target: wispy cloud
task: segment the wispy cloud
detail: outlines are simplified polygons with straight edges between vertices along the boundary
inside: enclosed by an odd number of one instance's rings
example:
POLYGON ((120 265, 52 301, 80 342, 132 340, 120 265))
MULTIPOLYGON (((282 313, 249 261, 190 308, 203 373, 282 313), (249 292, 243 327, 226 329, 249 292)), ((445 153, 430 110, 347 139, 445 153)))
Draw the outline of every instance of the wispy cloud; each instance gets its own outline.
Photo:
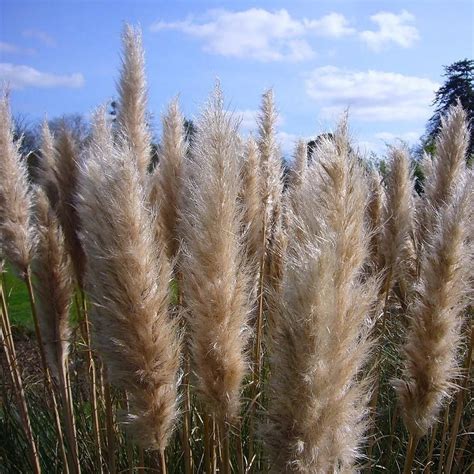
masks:
POLYGON ((179 31, 201 41, 206 52, 229 57, 246 58, 267 62, 272 61, 301 61, 309 59, 316 55, 309 39, 316 36, 331 39, 338 39, 349 36, 357 36, 374 51, 380 51, 390 44, 395 44, 402 47, 410 47, 419 37, 418 29, 413 25, 415 19, 413 15, 404 10, 398 14, 387 12, 378 12, 369 18, 379 26, 377 30, 358 31, 342 13, 333 12, 316 19, 295 18, 285 9, 274 11, 258 8, 252 8, 244 11, 210 10, 200 19, 192 17, 179 21, 157 21, 151 25, 150 30, 156 32, 167 30, 179 31))
POLYGON ((419 140, 423 132, 419 131, 412 131, 397 133, 385 131, 384 132, 380 132, 364 137, 355 144, 359 153, 366 156, 366 158, 370 160, 370 154, 374 154, 377 155, 377 160, 386 155, 388 150, 387 146, 397 144, 401 142, 405 143, 410 146, 415 145, 419 140))
POLYGON ((166 30, 177 30, 201 40, 205 51, 224 56, 243 58, 249 58, 261 61, 301 61, 314 57, 315 52, 306 39, 310 35, 317 35, 321 37, 339 38, 356 32, 349 25, 348 21, 343 15, 336 13, 331 13, 318 19, 295 19, 284 9, 272 12, 261 8, 253 8, 243 11, 235 12, 224 10, 212 10, 205 15, 206 20, 199 22, 192 18, 175 22, 157 21, 149 28, 154 32, 166 30))
POLYGON ((374 137, 384 142, 389 144, 400 140, 409 144, 412 144, 418 141, 421 136, 423 132, 419 131, 410 131, 408 132, 399 133, 387 132, 379 132, 374 134, 374 137))
POLYGON ((0 53, 7 54, 11 54, 30 55, 36 53, 35 49, 31 48, 25 48, 14 44, 1 41, 0 42, 0 53))
POLYGON ((60 75, 43 72, 26 65, 16 65, 9 63, 0 63, 0 82, 5 83, 14 89, 22 89, 28 87, 33 87, 48 88, 61 87, 78 88, 83 86, 85 81, 83 75, 78 73, 67 75, 60 75))
POLYGON ((331 38, 339 38, 357 33, 356 32, 355 28, 351 27, 348 21, 343 14, 333 12, 324 16, 319 19, 311 20, 304 20, 305 28, 319 36, 331 38))
POLYGON ((54 38, 48 33, 41 30, 35 29, 29 29, 23 31, 22 34, 25 38, 29 38, 34 39, 41 42, 43 44, 47 46, 52 47, 56 46, 56 42, 54 38))
POLYGON ((321 104, 321 110, 324 116, 333 117, 337 115, 345 108, 349 107, 351 116, 366 121, 389 121, 419 119, 426 119, 429 113, 429 107, 434 93, 440 85, 427 78, 405 75, 397 73, 372 70, 364 71, 354 71, 331 66, 325 66, 313 70, 308 76, 305 83, 307 94, 321 104))
POLYGON ((205 51, 225 56, 256 59, 262 61, 298 61, 310 58, 315 54, 308 43, 302 38, 305 32, 305 27, 302 22, 292 18, 288 12, 283 9, 273 13, 263 9, 254 8, 239 12, 232 12, 224 10, 215 10, 207 13, 208 20, 204 22, 198 22, 191 19, 175 22, 167 22, 161 21, 154 23, 151 27, 151 31, 176 30, 203 40, 205 51))
POLYGON ((414 15, 404 10, 398 14, 387 12, 378 12, 369 18, 379 27, 376 31, 368 30, 360 32, 360 37, 373 51, 381 51, 391 44, 395 44, 402 47, 407 48, 413 45, 420 37, 417 29, 413 24, 415 20, 414 15))

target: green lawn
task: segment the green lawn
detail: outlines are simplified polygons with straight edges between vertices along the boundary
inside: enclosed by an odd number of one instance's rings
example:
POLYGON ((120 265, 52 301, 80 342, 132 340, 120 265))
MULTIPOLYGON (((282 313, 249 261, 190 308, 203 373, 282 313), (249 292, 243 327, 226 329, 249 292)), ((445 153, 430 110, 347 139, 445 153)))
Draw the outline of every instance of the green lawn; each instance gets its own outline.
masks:
MULTIPOLYGON (((34 326, 31 314, 29 299, 25 283, 15 275, 13 271, 7 266, 3 276, 3 283, 4 289, 7 299, 7 304, 11 325, 23 330, 34 331, 34 326)), ((173 280, 171 283, 171 297, 172 303, 176 303, 178 296, 178 290, 176 282, 173 280)), ((70 316, 72 322, 77 322, 77 307, 72 303, 70 316)))
POLYGON ((23 282, 7 267, 6 271, 3 275, 4 290, 7 300, 7 304, 9 312, 10 321, 13 327, 14 326, 20 327, 24 329, 33 330, 34 328, 33 322, 30 309, 30 305, 27 290, 24 282, 23 282))

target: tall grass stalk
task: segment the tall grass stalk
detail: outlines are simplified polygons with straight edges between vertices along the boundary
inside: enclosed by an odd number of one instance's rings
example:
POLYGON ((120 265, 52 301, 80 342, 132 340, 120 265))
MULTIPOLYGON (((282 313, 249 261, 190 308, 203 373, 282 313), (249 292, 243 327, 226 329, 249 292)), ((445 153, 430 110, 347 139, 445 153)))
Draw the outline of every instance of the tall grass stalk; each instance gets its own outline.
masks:
MULTIPOLYGON (((283 189, 281 163, 279 157, 279 152, 276 141, 276 125, 278 117, 275 105, 273 91, 268 89, 263 95, 258 120, 259 136, 257 141, 260 157, 260 165, 258 171, 260 175, 260 196, 262 209, 261 214, 261 248, 259 254, 259 266, 257 296, 257 314, 255 324, 255 335, 253 361, 253 381, 251 395, 251 399, 257 399, 261 386, 260 380, 262 363, 262 345, 265 321, 264 315, 265 303, 265 285, 267 281, 269 252, 269 245, 271 240, 274 223, 275 210, 280 203, 283 189)), ((252 404, 249 419, 249 459, 253 458, 256 405, 252 404)))
MULTIPOLYGON (((0 310, 1 314, 0 339, 4 351, 9 373, 11 377, 12 385, 17 405, 19 409, 21 418, 22 426, 28 443, 30 460, 32 469, 35 474, 41 472, 40 461, 37 446, 33 434, 23 383, 18 365, 17 357, 9 319, 8 312, 3 286, 3 262, 0 262, 0 272, 2 276, 0 280, 0 295, 1 305, 0 310)), ((67 470, 67 464, 65 463, 65 470, 67 470)), ((64 455, 63 461, 67 460, 64 455)))

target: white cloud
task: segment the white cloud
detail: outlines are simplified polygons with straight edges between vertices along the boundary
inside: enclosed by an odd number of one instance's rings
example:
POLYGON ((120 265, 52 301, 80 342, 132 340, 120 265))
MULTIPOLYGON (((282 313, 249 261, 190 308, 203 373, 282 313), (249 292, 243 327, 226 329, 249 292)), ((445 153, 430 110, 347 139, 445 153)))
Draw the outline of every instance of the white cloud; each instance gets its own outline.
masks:
POLYGON ((34 52, 36 51, 32 48, 24 48, 17 45, 1 41, 0 42, 0 53, 11 54, 26 54, 28 55, 36 53, 34 52))
POLYGON ((84 78, 82 74, 78 73, 67 75, 58 75, 39 71, 29 66, 23 65, 16 65, 9 63, 0 63, 0 82, 3 82, 15 89, 21 89, 27 87, 41 87, 45 88, 58 87, 66 87, 75 88, 82 87, 84 83, 84 78))
POLYGON ((246 57, 263 61, 289 60, 294 61, 302 60, 312 56, 313 52, 310 45, 300 38, 304 33, 304 27, 302 23, 292 18, 285 9, 273 13, 263 9, 253 8, 248 10, 239 12, 233 12, 222 10, 209 12, 209 21, 205 23, 197 23, 190 19, 178 22, 157 22, 152 25, 151 30, 156 31, 169 29, 180 31, 204 40, 204 49, 209 52, 221 55, 241 58, 246 57))
POLYGON ((191 18, 181 21, 173 22, 157 21, 149 28, 154 32, 166 30, 176 30, 203 40, 205 51, 225 56, 241 58, 249 58, 261 61, 302 61, 313 57, 315 53, 305 38, 309 33, 321 36, 337 38, 354 33, 344 16, 335 12, 315 20, 299 20, 294 18, 284 9, 272 12, 261 8, 252 8, 244 11, 234 12, 223 10, 213 10, 207 13, 207 22, 198 22, 191 18))
POLYGON ((378 30, 374 31, 369 30, 363 31, 359 33, 361 39, 374 51, 380 51, 391 43, 394 43, 402 47, 407 48, 413 45, 413 43, 419 39, 419 33, 417 29, 413 24, 415 20, 414 16, 405 10, 398 14, 387 12, 379 12, 369 18, 378 25, 378 30))
POLYGON ((313 70, 306 80, 306 90, 308 95, 320 103, 323 116, 333 118, 349 106, 350 116, 369 121, 383 121, 425 119, 429 114, 429 108, 434 93, 440 85, 430 79, 396 73, 371 70, 365 71, 355 71, 343 69, 332 66, 326 66, 313 70))
POLYGON ((51 47, 56 46, 56 42, 53 37, 49 34, 43 31, 36 29, 23 30, 22 35, 27 38, 31 38, 39 41, 45 45, 51 47))
POLYGON ((349 21, 341 14, 333 12, 319 19, 313 20, 304 20, 305 26, 319 36, 338 38, 354 34, 356 30, 349 26, 349 21))
POLYGON ((379 12, 369 18, 379 26, 377 30, 357 31, 345 16, 335 11, 315 19, 293 18, 286 9, 271 11, 261 8, 252 8, 244 11, 231 11, 223 9, 208 11, 201 20, 191 17, 181 21, 158 21, 149 26, 152 32, 171 30, 178 31, 201 40, 205 51, 211 53, 229 57, 248 58, 266 62, 273 61, 302 61, 314 57, 316 53, 308 41, 308 37, 315 36, 336 39, 357 34, 372 50, 379 51, 391 43, 404 47, 410 47, 419 37, 418 29, 412 25, 415 19, 413 15, 404 10, 399 13, 379 12))

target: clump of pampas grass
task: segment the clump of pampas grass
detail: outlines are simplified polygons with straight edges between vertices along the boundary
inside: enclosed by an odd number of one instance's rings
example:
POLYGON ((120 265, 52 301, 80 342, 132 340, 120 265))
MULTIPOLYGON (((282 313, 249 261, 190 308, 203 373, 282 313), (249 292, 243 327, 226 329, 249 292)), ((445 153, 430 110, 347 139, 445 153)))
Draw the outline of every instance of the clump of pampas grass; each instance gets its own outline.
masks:
POLYGON ((288 252, 279 309, 271 328, 270 366, 271 370, 268 409, 269 424, 264 427, 264 437, 268 450, 272 472, 293 472, 310 473, 345 472, 352 469, 365 432, 368 395, 367 383, 358 379, 371 347, 368 338, 368 314, 376 292, 374 280, 362 278, 363 265, 368 255, 367 236, 364 225, 365 199, 366 192, 362 169, 350 154, 346 127, 343 122, 333 139, 325 139, 317 146, 315 162, 308 170, 298 195, 301 212, 289 226, 288 252))
POLYGON ((96 116, 93 137, 81 170, 78 210, 83 223, 82 240, 88 258, 86 288, 92 303, 93 325, 97 347, 107 366, 111 382, 125 389, 129 396, 130 408, 124 421, 142 445, 164 451, 169 441, 177 415, 177 392, 180 344, 177 334, 177 322, 168 315, 170 270, 163 245, 157 247, 154 238, 154 220, 150 215, 138 165, 128 140, 119 136, 115 145, 102 110, 96 116))
POLYGON ((190 346, 193 370, 196 376, 198 392, 209 413, 215 415, 218 421, 231 421, 239 414, 240 402, 240 388, 247 369, 245 350, 247 335, 246 326, 248 314, 248 281, 241 248, 240 225, 240 209, 238 204, 240 163, 236 120, 223 110, 223 96, 218 86, 197 123, 198 134, 192 144, 190 160, 186 162, 185 175, 185 202, 181 225, 183 240, 183 251, 182 266, 184 300, 189 312, 190 346))

